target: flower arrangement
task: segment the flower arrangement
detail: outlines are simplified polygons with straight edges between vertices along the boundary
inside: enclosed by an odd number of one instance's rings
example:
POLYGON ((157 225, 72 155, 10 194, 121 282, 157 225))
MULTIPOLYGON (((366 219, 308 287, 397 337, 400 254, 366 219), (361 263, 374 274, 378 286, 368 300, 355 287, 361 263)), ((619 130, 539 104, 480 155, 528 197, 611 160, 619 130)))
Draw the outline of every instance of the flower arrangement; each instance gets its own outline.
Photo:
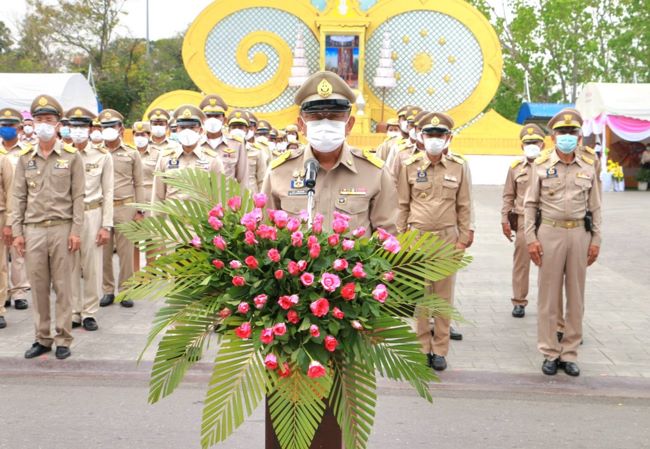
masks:
POLYGON ((615 181, 620 181, 624 180, 624 174, 622 166, 618 163, 610 159, 607 162, 607 172, 610 173, 615 181))
POLYGON ((454 309, 440 298, 424 296, 424 283, 444 278, 468 263, 470 259, 432 235, 412 232, 396 237, 381 229, 372 235, 363 227, 351 229, 349 216, 336 213, 329 233, 323 229, 323 216, 316 214, 311 230, 306 228, 307 216, 292 217, 283 211, 266 209, 266 197, 262 194, 252 195, 225 177, 198 170, 182 170, 166 177, 164 181, 188 195, 189 201, 170 200, 152 205, 138 205, 159 212, 152 217, 120 226, 122 231, 146 250, 156 251, 160 257, 133 277, 122 296, 137 299, 165 296, 166 302, 155 318, 148 345, 164 332, 153 364, 149 399, 152 403, 170 394, 178 386, 189 367, 200 360, 209 338, 217 338, 219 347, 204 405, 201 442, 204 449, 226 439, 266 396, 277 439, 284 449, 308 449, 328 403, 332 407, 348 449, 365 448, 373 425, 376 400, 376 373, 391 379, 409 382, 423 398, 432 401, 427 384, 437 378, 428 366, 408 320, 416 313, 456 316, 454 309))

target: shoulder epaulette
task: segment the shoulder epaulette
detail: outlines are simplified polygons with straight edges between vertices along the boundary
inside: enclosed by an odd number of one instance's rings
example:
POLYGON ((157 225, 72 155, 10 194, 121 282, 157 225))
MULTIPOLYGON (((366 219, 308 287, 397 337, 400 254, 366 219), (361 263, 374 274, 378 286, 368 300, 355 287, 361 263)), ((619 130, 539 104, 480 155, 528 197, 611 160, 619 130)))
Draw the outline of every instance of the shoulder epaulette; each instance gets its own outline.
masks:
POLYGON ((590 158, 585 155, 583 155, 581 156, 584 161, 590 165, 593 165, 594 163, 594 159, 590 158))
POLYGON ((534 161, 536 165, 540 165, 546 162, 550 157, 550 153, 545 153, 547 154, 543 154, 540 156, 534 161))
POLYGON ((26 144, 24 148, 20 151, 18 152, 19 156, 21 156, 28 153, 30 151, 34 149, 34 147, 30 144, 26 144))
POLYGON ((511 163, 511 168, 513 168, 513 169, 522 163, 523 163, 523 159, 517 159, 511 163))
POLYGON ((77 150, 73 145, 69 144, 64 144, 63 147, 64 150, 69 153, 73 154, 77 152, 77 150))
POLYGON ((366 149, 361 150, 359 155, 359 151, 355 149, 352 150, 351 153, 356 156, 366 160, 377 167, 381 169, 385 165, 384 161, 377 156, 368 148, 364 148, 366 149))
POLYGON ((240 137, 235 135, 231 135, 230 138, 230 139, 240 143, 244 143, 244 139, 240 137))
POLYGON ((461 165, 464 165, 466 162, 464 158, 458 155, 454 154, 453 154, 449 156, 450 160, 452 160, 457 163, 461 165))
POLYGON ((284 153, 272 161, 270 165, 271 169, 274 169, 285 163, 285 162, 291 158, 292 152, 290 151, 285 151, 284 153))
POLYGON ((8 153, 8 151, 2 147, 0 145, 0 154, 3 155, 9 154, 8 153))
POLYGON ((235 153, 237 150, 230 148, 229 149, 228 147, 223 149, 223 152, 230 154, 235 153))
POLYGON ((91 147, 102 153, 106 154, 109 152, 107 148, 100 144, 101 145, 97 145, 91 144, 91 147))
POLYGON ((410 165, 416 162, 424 157, 424 152, 419 152, 417 153, 416 153, 407 159, 403 164, 407 166, 410 165))
POLYGON ((123 142, 123 146, 130 150, 137 151, 137 148, 129 143, 123 142))
POLYGON ((584 146, 584 150, 588 153, 592 155, 596 155, 596 151, 592 148, 588 146, 584 146))
POLYGON ((204 147, 203 150, 203 152, 213 158, 217 156, 217 153, 213 150, 210 148, 204 147))
POLYGON ((162 153, 162 157, 166 157, 176 153, 176 150, 174 149, 167 149, 162 153))

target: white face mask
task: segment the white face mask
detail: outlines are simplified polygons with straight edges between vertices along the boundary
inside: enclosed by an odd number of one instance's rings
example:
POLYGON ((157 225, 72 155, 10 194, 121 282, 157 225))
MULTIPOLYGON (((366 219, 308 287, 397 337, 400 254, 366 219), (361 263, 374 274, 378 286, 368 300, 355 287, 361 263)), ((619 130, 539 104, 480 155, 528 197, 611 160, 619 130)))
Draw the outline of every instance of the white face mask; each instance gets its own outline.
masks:
POLYGON ((403 133, 409 133, 408 124, 406 120, 400 120, 399 124, 400 128, 403 133))
POLYGON ((70 132, 70 136, 72 139, 73 143, 78 144, 82 143, 88 140, 89 133, 89 129, 87 128, 77 127, 73 127, 70 132))
POLYGON ((447 140, 443 138, 429 138, 424 140, 425 149, 428 154, 435 156, 441 154, 443 150, 447 147, 447 140))
POLYGON ((102 136, 105 141, 110 142, 117 140, 119 137, 119 132, 117 129, 113 128, 104 128, 102 131, 102 136))
POLYGON ((321 120, 306 122, 307 133, 306 134, 307 139, 312 148, 320 152, 326 153, 333 152, 342 145, 345 140, 345 131, 347 122, 324 119, 321 120))
POLYGON ((276 149, 279 151, 284 151, 287 149, 288 143, 286 142, 280 142, 279 144, 278 142, 276 149))
POLYGON ((298 137, 294 134, 288 134, 287 137, 288 142, 290 143, 294 143, 298 142, 298 137))
POLYGON ((29 136, 30 135, 34 132, 34 127, 30 125, 27 125, 23 127, 24 134, 29 136))
POLYGON ((247 134, 243 129, 233 129, 230 131, 230 135, 236 137, 237 137, 242 140, 245 139, 245 138, 247 134))
POLYGON ((388 138, 392 138, 401 136, 401 132, 399 131, 388 131, 387 134, 388 138))
POLYGON ((216 149, 216 147, 224 140, 221 138, 217 138, 215 139, 207 139, 208 144, 212 147, 210 148, 216 149))
POLYGON ((192 146, 196 144, 200 138, 200 134, 195 131, 191 129, 184 129, 178 133, 178 140, 181 145, 188 147, 192 146))
POLYGON ((525 155, 528 159, 536 159, 541 154, 541 150, 539 146, 533 144, 529 144, 524 146, 523 150, 525 155))
POLYGON ((166 135, 167 130, 166 126, 158 125, 154 125, 156 126, 152 126, 152 135, 158 138, 160 138, 166 135))
POLYGON ((149 141, 149 139, 145 136, 135 136, 134 138, 134 142, 137 148, 144 148, 148 145, 149 141))
POLYGON ((246 140, 250 140, 254 138, 254 132, 251 130, 249 130, 246 134, 246 140))
POLYGON ((102 132, 98 130, 95 130, 90 133, 90 138, 93 143, 98 143, 102 142, 103 139, 102 132))
POLYGON ((415 128, 412 128, 409 132, 409 136, 411 140, 416 141, 417 139, 417 134, 415 128))
POLYGON ((38 138, 46 142, 51 141, 54 137, 56 133, 56 129, 53 125, 45 123, 37 123, 35 126, 35 131, 38 138))
POLYGON ((210 117, 212 118, 209 118, 205 121, 204 126, 205 130, 210 133, 216 133, 220 132, 223 126, 223 121, 214 117, 210 117))

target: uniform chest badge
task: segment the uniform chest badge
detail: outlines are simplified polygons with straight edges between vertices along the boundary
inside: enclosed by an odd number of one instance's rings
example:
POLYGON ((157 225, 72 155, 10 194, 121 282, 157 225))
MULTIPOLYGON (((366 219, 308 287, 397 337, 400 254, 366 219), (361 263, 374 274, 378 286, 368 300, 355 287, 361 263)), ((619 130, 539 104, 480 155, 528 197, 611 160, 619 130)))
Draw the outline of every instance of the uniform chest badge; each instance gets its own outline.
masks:
POLYGON ((585 173, 578 173, 577 176, 577 178, 584 179, 591 179, 591 176, 589 174, 585 173))
POLYGON ((70 161, 65 159, 57 159, 57 160, 54 167, 56 169, 69 169, 70 161))
POLYGON ((85 167, 86 172, 89 172, 94 169, 99 168, 99 165, 95 163, 87 163, 86 162, 85 167))
POLYGON ((428 177, 426 171, 422 170, 423 169, 418 169, 417 175, 416 182, 428 182, 428 177))
POLYGON ((168 168, 173 168, 171 169, 178 168, 180 163, 179 159, 173 158, 175 159, 170 159, 168 162, 168 168))
POLYGON ((553 178, 558 177, 558 173, 556 168, 555 167, 551 167, 546 170, 546 177, 549 178, 553 178))
POLYGON ((458 182, 458 181, 456 177, 451 175, 445 175, 444 178, 444 180, 452 182, 458 182))
POLYGON ((37 169, 37 165, 35 160, 31 159, 32 160, 29 160, 27 164, 26 169, 30 170, 31 169, 37 169))
POLYGON ((304 183, 303 179, 299 178, 300 179, 292 179, 290 183, 290 188, 293 189, 301 189, 304 187, 304 183))

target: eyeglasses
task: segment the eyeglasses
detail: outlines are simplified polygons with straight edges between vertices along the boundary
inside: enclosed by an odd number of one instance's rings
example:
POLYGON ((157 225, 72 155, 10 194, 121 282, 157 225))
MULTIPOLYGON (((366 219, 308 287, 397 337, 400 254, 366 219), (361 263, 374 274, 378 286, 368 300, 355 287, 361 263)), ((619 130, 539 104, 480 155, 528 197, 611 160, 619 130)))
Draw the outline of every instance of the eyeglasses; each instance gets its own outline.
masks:
POLYGON ((327 119, 328 120, 339 121, 343 121, 347 120, 350 111, 320 111, 318 112, 303 112, 303 118, 307 121, 314 121, 327 119))

